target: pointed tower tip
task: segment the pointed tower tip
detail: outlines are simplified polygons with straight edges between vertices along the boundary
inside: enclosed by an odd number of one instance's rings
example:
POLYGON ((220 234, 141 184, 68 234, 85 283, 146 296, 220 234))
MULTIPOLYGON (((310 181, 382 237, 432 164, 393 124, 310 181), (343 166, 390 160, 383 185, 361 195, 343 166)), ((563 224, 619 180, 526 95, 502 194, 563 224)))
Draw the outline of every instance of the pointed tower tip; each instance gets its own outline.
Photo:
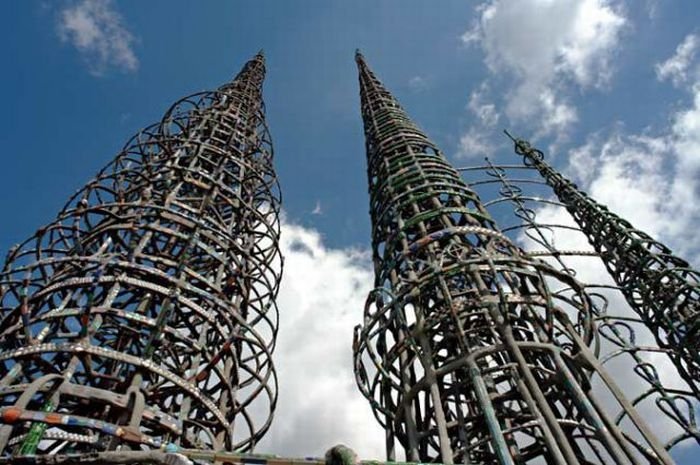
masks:
POLYGON ((358 47, 355 51, 355 59, 359 64, 359 62, 364 60, 364 58, 359 48, 358 47))
POLYGON ((263 62, 265 61, 264 50, 262 49, 260 49, 255 56, 255 60, 263 61, 263 62))

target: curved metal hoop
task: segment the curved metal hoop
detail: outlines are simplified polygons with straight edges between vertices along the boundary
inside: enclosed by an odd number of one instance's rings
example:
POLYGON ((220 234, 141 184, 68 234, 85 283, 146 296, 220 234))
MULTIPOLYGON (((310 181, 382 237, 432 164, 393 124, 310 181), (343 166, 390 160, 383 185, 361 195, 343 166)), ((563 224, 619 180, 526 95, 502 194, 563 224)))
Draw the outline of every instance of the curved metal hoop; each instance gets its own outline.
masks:
MULTIPOLYGON (((592 307, 596 330, 594 350, 603 365, 615 374, 622 391, 636 409, 655 426, 654 433, 663 440, 666 450, 673 451, 687 444, 700 444, 700 431, 697 424, 698 397, 693 385, 684 381, 675 365, 675 355, 671 349, 659 347, 654 334, 643 320, 630 308, 620 288, 610 278, 598 252, 589 245, 583 233, 566 210, 566 205, 551 197, 551 190, 532 164, 512 165, 496 165, 487 158, 485 165, 459 169, 471 185, 493 186, 482 191, 488 195, 485 204, 492 208, 492 212, 505 226, 502 230, 525 248, 531 256, 543 258, 553 266, 585 283, 585 292, 592 307)), ((555 292, 559 297, 570 299, 581 290, 562 287, 555 292)), ((629 421, 628 411, 620 409, 616 415, 616 424, 623 426, 629 421)), ((594 377, 590 382, 599 387, 602 381, 594 377)))
MULTIPOLYGON (((386 432, 388 460, 395 460, 397 443, 403 447, 408 461, 513 465, 519 463, 586 464, 672 464, 672 459, 599 359, 600 336, 592 297, 567 267, 559 268, 517 246, 517 228, 498 229, 499 220, 419 128, 374 75, 358 53, 361 103, 366 140, 375 286, 366 303, 363 324, 355 330, 354 352, 356 381, 386 432), (616 421, 614 412, 624 411, 624 422, 616 421)), ((492 180, 499 196, 522 196, 525 190, 520 184, 497 183, 505 168, 494 168, 479 188, 486 190, 492 180)), ((536 212, 521 207, 518 220, 533 220, 536 212)), ((490 207, 507 205, 494 200, 490 207)))
POLYGON ((260 55, 247 63, 237 78, 215 91, 194 94, 177 101, 159 122, 134 135, 110 164, 70 198, 56 219, 9 253, 0 278, 0 423, 0 450, 2 454, 49 454, 61 451, 84 452, 176 446, 205 449, 251 450, 269 428, 277 398, 277 378, 271 358, 277 331, 278 310, 275 303, 282 266, 279 244, 280 191, 272 165, 272 149, 262 104, 263 60, 260 55))

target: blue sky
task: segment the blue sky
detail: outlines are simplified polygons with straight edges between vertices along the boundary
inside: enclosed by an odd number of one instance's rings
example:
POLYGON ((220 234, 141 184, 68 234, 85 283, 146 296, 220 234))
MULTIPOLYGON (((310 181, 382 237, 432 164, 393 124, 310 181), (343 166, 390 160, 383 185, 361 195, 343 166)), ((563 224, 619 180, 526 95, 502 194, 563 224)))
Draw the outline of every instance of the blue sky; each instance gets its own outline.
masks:
MULTIPOLYGON (((330 246, 365 245, 369 237, 363 145, 353 50, 360 47, 377 73, 417 121, 457 164, 468 164, 459 159, 461 138, 479 124, 468 106, 471 94, 485 81, 489 87, 483 98, 503 109, 508 95, 518 84, 520 70, 507 64, 492 73, 485 64, 487 57, 479 43, 466 44, 462 38, 480 15, 468 1, 425 2, 417 1, 308 1, 298 2, 120 2, 111 6, 132 38, 129 46, 137 63, 133 68, 113 57, 102 63, 96 53, 80 53, 71 35, 61 40, 60 14, 71 2, 5 2, 2 6, 3 50, 8 69, 0 77, 9 109, 2 114, 2 141, 5 157, 0 207, 15 220, 2 229, 0 245, 16 242, 53 215, 67 195, 92 176, 136 130, 157 119, 178 96, 218 85, 230 77, 259 47, 264 49, 269 63, 265 94, 277 155, 277 169, 284 189, 286 214, 296 222, 319 229, 330 246), (311 215, 319 201, 322 215, 311 215)), ((663 127, 673 110, 688 97, 685 92, 655 78, 654 64, 667 59, 687 34, 694 32, 697 6, 690 2, 638 2, 610 4, 625 24, 615 28, 616 34, 593 59, 592 74, 602 71, 596 61, 604 56, 610 77, 599 86, 574 84, 565 71, 553 82, 579 114, 577 123, 539 138, 544 147, 559 137, 558 154, 580 145, 590 133, 609 131, 621 123, 627 132, 638 133, 648 127, 663 127)), ((536 136, 538 114, 510 122, 504 117, 480 136, 500 158, 511 154, 499 130, 506 126, 522 136, 536 136)), ((531 14, 533 24, 512 24, 524 34, 547 37, 557 20, 546 12, 531 14)), ((516 63, 538 63, 535 51, 525 42, 516 63)), ((565 1, 569 10, 578 2, 565 1)))
POLYGON ((485 154, 500 162, 516 161, 501 129, 506 127, 547 150, 549 160, 599 199, 698 265, 700 252, 695 236, 700 220, 700 208, 696 202, 700 188, 700 4, 694 1, 640 0, 389 1, 119 1, 72 1, 7 1, 0 3, 0 46, 5 66, 0 76, 5 110, 0 113, 2 164, 0 171, 0 254, 54 217, 69 195, 107 163, 136 130, 158 120, 170 104, 184 95, 221 85, 261 48, 265 50, 268 71, 264 93, 284 202, 287 269, 279 304, 283 313, 277 361, 282 385, 277 429, 261 451, 315 456, 337 441, 354 445, 366 457, 382 455, 381 436, 364 401, 355 390, 349 358, 351 327, 361 320, 362 302, 373 278, 366 253, 370 241, 364 151, 354 50, 361 48, 374 71, 457 166, 480 164, 485 154), (312 371, 307 362, 323 350, 327 368, 312 371))

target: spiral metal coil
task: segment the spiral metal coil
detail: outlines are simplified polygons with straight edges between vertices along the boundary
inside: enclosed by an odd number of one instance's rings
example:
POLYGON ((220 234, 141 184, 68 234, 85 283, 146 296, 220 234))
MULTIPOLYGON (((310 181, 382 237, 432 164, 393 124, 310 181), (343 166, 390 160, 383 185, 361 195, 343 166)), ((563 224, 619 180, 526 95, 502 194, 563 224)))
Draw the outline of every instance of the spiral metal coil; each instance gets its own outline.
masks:
POLYGON ((271 358, 277 330, 278 313, 275 302, 282 263, 278 245, 280 193, 272 164, 272 146, 265 123, 262 87, 265 71, 263 55, 257 54, 233 80, 216 90, 194 94, 176 102, 159 122, 136 134, 110 164, 70 199, 54 221, 39 229, 33 237, 10 251, 0 278, 0 457, 180 447, 221 450, 251 450, 270 425, 277 397, 277 380, 271 358))
MULTIPOLYGON (((599 254, 590 245, 561 202, 551 197, 551 190, 534 167, 524 165, 497 165, 487 158, 485 165, 458 169, 470 186, 485 194, 482 198, 485 207, 503 226, 501 230, 524 248, 530 256, 542 258, 562 272, 570 275, 585 284, 585 291, 589 296, 598 334, 591 348, 609 372, 613 373, 624 393, 644 419, 654 426, 654 432, 666 449, 672 453, 682 455, 696 449, 700 444, 700 431, 697 420, 698 399, 692 386, 682 380, 674 363, 674 351, 659 347, 652 332, 627 303, 621 289, 610 279, 599 254)), ((628 421, 625 410, 616 412, 616 423, 622 427, 628 421)), ((573 290, 563 287, 555 290, 556 294, 569 295, 573 290)))
POLYGON ((576 279, 525 253, 498 229, 480 200, 429 139, 416 126, 369 69, 361 54, 357 54, 362 110, 366 139, 376 289, 367 298, 363 324, 355 329, 354 349, 356 381, 386 432, 387 458, 394 460, 397 440, 410 461, 479 464, 545 463, 550 464, 670 464, 674 462, 592 351, 597 333, 590 299, 576 279), (603 398, 625 412, 629 425, 619 426, 603 398), (602 380, 603 395, 593 394, 591 378, 602 380), (554 292, 558 287, 573 289, 568 295, 554 292))
POLYGON ((679 373, 692 388, 696 398, 700 398, 700 271, 696 270, 686 261, 674 255, 669 248, 652 238, 589 197, 576 186, 546 163, 542 152, 534 148, 526 141, 512 138, 514 142, 516 153, 522 156, 525 164, 537 170, 572 216, 593 247, 600 255, 611 276, 620 288, 631 307, 635 309, 641 319, 654 331, 658 345, 667 350, 673 357, 679 373))

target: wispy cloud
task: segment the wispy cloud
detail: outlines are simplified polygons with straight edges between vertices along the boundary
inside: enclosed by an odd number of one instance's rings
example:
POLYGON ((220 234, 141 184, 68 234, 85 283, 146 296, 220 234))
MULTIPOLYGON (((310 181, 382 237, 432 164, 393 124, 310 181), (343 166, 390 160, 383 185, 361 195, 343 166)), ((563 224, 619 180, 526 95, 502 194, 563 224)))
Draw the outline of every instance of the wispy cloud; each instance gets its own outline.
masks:
POLYGON ((662 0, 646 0, 645 5, 645 9, 650 20, 656 20, 658 16, 661 5, 660 4, 662 0))
POLYGON ((660 81, 669 80, 676 86, 680 86, 692 79, 700 76, 700 71, 695 61, 696 55, 700 46, 700 37, 696 34, 688 34, 684 39, 677 47, 673 56, 661 63, 655 64, 655 69, 657 77, 660 81))
POLYGON ((483 82, 481 85, 471 92, 467 107, 475 118, 475 121, 460 137, 458 150, 456 156, 459 158, 471 158, 493 154, 498 143, 492 140, 494 135, 498 133, 495 129, 501 117, 496 105, 490 97, 490 88, 487 82, 483 82))
POLYGON ((322 215, 323 213, 322 205, 320 200, 317 200, 314 208, 311 212, 312 215, 322 215))
POLYGON ((114 7, 111 0, 83 0, 76 3, 71 3, 60 11, 58 17, 58 33, 61 40, 72 45, 80 52, 92 74, 101 75, 111 66, 127 72, 133 72, 138 69, 139 61, 133 49, 135 37, 124 24, 122 16, 114 7))
POLYGON ((488 127, 492 127, 496 125, 500 117, 500 115, 496 108, 496 105, 491 101, 487 100, 486 96, 490 89, 487 83, 482 83, 478 88, 471 93, 468 105, 469 110, 475 115, 480 123, 488 127))
POLYGON ((462 134, 459 140, 459 145, 457 155, 456 153, 457 158, 467 159, 490 155, 494 152, 495 148, 489 137, 487 137, 483 131, 476 127, 470 127, 466 133, 462 134))
POLYGON ((429 86, 429 80, 425 77, 418 75, 409 78, 408 84, 411 89, 415 91, 421 91, 426 90, 429 86))

